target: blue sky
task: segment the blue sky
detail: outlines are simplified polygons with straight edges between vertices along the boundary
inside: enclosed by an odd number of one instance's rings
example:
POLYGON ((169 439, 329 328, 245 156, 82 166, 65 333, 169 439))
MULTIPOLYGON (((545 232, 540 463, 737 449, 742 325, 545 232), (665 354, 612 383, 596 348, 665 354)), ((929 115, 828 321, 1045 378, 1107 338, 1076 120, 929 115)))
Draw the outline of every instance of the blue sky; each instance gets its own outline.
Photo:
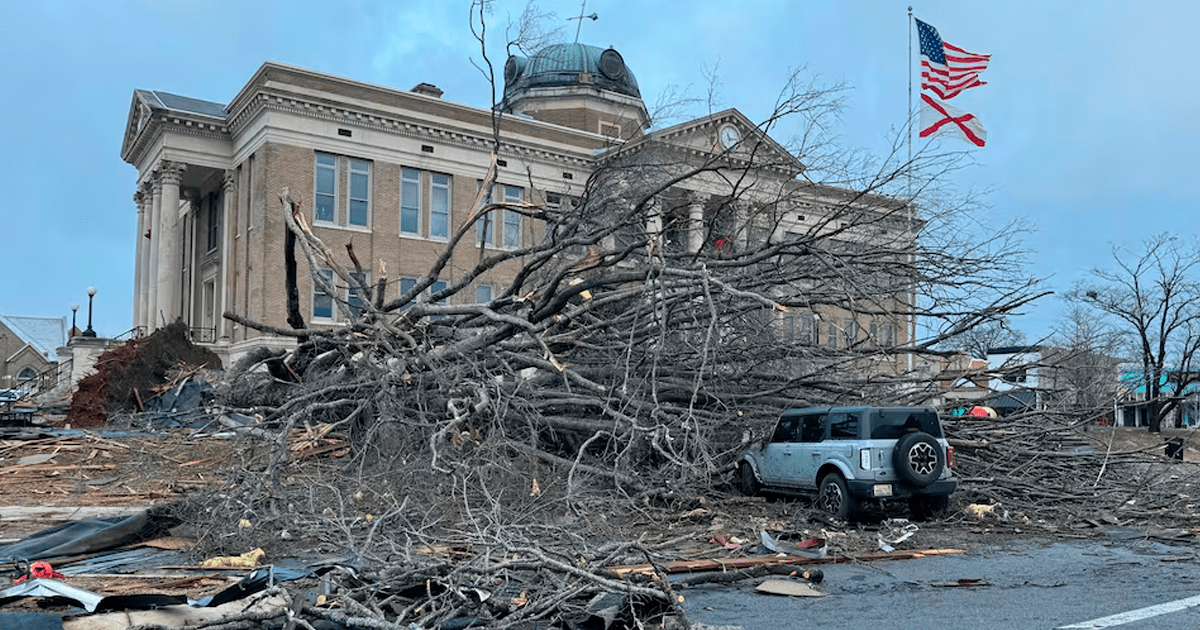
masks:
MULTIPOLYGON (((49 0, 6 4, 0 26, 4 98, 0 99, 0 190, 5 190, 0 244, 8 269, 0 278, 0 314, 69 317, 71 303, 82 304, 80 327, 86 322, 87 286, 97 286, 95 326, 101 335, 116 335, 131 328, 135 170, 118 156, 133 89, 159 90, 227 103, 267 59, 406 90, 422 80, 442 87, 448 100, 481 107, 489 105, 489 89, 470 61, 480 55, 467 27, 467 1, 329 0, 49 0)), ((1200 59, 1200 2, 1016 2, 935 1, 916 4, 913 14, 937 27, 944 39, 969 50, 993 54, 983 87, 966 92, 952 104, 977 115, 988 130, 988 147, 973 151, 974 165, 953 177, 959 190, 984 189, 994 225, 1019 217, 1030 230, 1031 274, 1048 277, 1048 289, 1063 290, 1092 267, 1111 265, 1110 243, 1134 243, 1165 230, 1195 242, 1196 190, 1191 156, 1200 139, 1200 87, 1195 60, 1200 59)), ((719 108, 736 107, 756 121, 767 114, 788 72, 801 65, 823 82, 851 87, 836 133, 844 146, 883 153, 906 113, 908 74, 907 0, 675 1, 590 0, 586 8, 601 18, 583 23, 581 42, 618 48, 635 73, 648 105, 672 84, 701 97, 707 91, 706 69, 717 68, 719 108)), ((1061 310, 1051 297, 1027 309, 1014 325, 1035 340, 1050 329, 1061 310)), ((558 13, 572 39, 579 1, 543 1, 541 8, 558 13)), ((491 20, 498 35, 525 3, 499 1, 491 20)), ((494 63, 503 64, 503 48, 493 49, 494 63)))

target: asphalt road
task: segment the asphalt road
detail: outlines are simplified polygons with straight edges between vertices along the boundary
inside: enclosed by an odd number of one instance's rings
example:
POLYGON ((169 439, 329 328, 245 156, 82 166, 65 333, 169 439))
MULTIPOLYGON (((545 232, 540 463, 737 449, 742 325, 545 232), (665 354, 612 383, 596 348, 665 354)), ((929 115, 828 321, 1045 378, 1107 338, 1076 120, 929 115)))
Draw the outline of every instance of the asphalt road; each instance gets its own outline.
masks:
POLYGON ((1118 536, 1099 541, 1043 542, 1017 540, 960 555, 849 565, 824 565, 825 579, 819 587, 826 595, 818 598, 785 597, 755 593, 759 579, 732 586, 693 587, 680 592, 686 599, 684 606, 693 620, 710 625, 735 625, 750 630, 810 627, 827 629, 904 628, 942 629, 983 628, 1116 628, 1128 630, 1200 628, 1200 549, 1162 544, 1135 537, 1137 532, 1114 532, 1118 536), (986 586, 947 588, 934 585, 976 579, 986 581, 986 586))

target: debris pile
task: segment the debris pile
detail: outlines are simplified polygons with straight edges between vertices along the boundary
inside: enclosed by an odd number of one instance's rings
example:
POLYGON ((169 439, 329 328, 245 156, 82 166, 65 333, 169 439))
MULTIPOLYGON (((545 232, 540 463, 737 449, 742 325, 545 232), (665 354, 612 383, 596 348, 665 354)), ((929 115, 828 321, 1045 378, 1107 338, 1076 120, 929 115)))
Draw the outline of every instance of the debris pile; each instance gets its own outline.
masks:
POLYGON ((151 400, 172 388, 172 375, 193 373, 203 368, 218 370, 222 367, 219 358, 209 350, 192 344, 188 337, 187 326, 180 321, 158 330, 148 337, 130 340, 118 347, 100 356, 95 365, 96 372, 82 379, 70 405, 66 421, 77 427, 100 426, 105 424, 110 414, 118 411, 143 412, 151 400))
MULTIPOLYGON (((1145 428, 1096 426, 1091 417, 1056 412, 1052 410, 999 419, 960 417, 946 420, 946 429, 956 453, 960 490, 955 496, 956 502, 965 506, 963 519, 997 525, 1064 533, 1111 526, 1139 526, 1157 532, 1158 537, 1194 537, 1190 529, 1200 523, 1200 469, 1197 464, 1166 456, 1170 436, 1148 433, 1145 428)), ((1181 430, 1179 441, 1191 431, 1181 430)))

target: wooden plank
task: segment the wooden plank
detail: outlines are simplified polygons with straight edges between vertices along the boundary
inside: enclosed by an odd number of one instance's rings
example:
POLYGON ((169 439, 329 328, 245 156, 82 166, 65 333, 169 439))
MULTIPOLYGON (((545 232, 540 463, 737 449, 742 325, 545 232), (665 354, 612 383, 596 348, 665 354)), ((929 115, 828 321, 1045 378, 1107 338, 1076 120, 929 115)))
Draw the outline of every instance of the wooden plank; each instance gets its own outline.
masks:
POLYGON ((149 506, 88 506, 66 507, 32 507, 6 506, 0 508, 0 522, 14 522, 27 521, 42 524, 49 521, 56 522, 82 520, 100 517, 125 516, 136 514, 144 510, 149 506))
MULTIPOLYGON (((822 564, 892 560, 913 559, 931 556, 963 553, 962 549, 932 549, 928 550, 865 554, 816 558, 782 555, 775 556, 671 561, 657 564, 668 573, 683 573, 703 571, 721 571, 773 564, 801 565, 806 564, 822 564)), ((609 567, 605 570, 611 574, 620 577, 633 573, 655 574, 655 566, 648 564, 609 567)))
POLYGON ((758 585, 755 590, 762 593, 798 597, 820 597, 825 594, 817 590, 807 583, 790 580, 774 578, 770 578, 758 585))

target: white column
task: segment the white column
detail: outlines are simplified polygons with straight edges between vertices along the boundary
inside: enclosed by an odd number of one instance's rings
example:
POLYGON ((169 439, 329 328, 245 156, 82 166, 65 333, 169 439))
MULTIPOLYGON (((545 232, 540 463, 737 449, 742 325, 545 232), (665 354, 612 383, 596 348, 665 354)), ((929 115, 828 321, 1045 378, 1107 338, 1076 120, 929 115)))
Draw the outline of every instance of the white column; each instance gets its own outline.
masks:
POLYGON ((162 231, 160 227, 162 212, 161 195, 161 180, 156 170, 151 177, 151 193, 150 214, 148 218, 147 228, 150 234, 144 283, 147 294, 146 309, 143 315, 148 334, 158 328, 160 319, 158 315, 158 284, 159 250, 161 243, 162 231))
POLYGON ((146 213, 145 209, 146 199, 140 187, 132 196, 137 208, 137 218, 136 225, 133 298, 133 318, 131 327, 135 328, 142 325, 142 317, 145 305, 142 293, 142 285, 145 276, 144 259, 147 249, 144 237, 146 222, 146 213))
POLYGON ((171 324, 181 317, 181 288, 182 268, 181 236, 179 224, 180 200, 180 185, 186 165, 180 163, 163 161, 160 165, 161 199, 161 209, 158 269, 157 325, 171 324))
POLYGON ((150 266, 151 260, 152 242, 150 238, 154 219, 153 210, 153 188, 149 182, 145 182, 140 186, 141 200, 140 209, 143 216, 138 236, 140 247, 137 263, 139 271, 135 298, 139 304, 135 326, 149 327, 150 312, 149 289, 153 272, 150 266))
POLYGON ((228 297, 233 289, 230 270, 230 263, 232 259, 233 235, 232 219, 236 190, 236 175, 234 170, 225 170, 222 187, 221 243, 219 280, 217 305, 218 311, 216 315, 217 339, 227 339, 229 335, 229 322, 223 317, 227 309, 228 297))
POLYGON ((663 223, 661 209, 661 204, 656 200, 651 199, 646 204, 647 211, 646 229, 648 240, 647 255, 653 257, 662 254, 663 245, 662 240, 663 223))
POLYGON ((183 216, 179 217, 181 227, 183 259, 182 266, 188 270, 186 276, 181 276, 181 314, 185 323, 193 327, 201 324, 193 319, 197 313, 195 302, 196 295, 197 259, 196 251, 198 234, 197 229, 197 218, 201 205, 201 201, 193 197, 189 196, 180 203, 183 216))
POLYGON ((704 208, 702 203, 696 201, 688 206, 689 215, 688 228, 688 253, 694 253, 698 252, 703 248, 704 230, 704 208))

